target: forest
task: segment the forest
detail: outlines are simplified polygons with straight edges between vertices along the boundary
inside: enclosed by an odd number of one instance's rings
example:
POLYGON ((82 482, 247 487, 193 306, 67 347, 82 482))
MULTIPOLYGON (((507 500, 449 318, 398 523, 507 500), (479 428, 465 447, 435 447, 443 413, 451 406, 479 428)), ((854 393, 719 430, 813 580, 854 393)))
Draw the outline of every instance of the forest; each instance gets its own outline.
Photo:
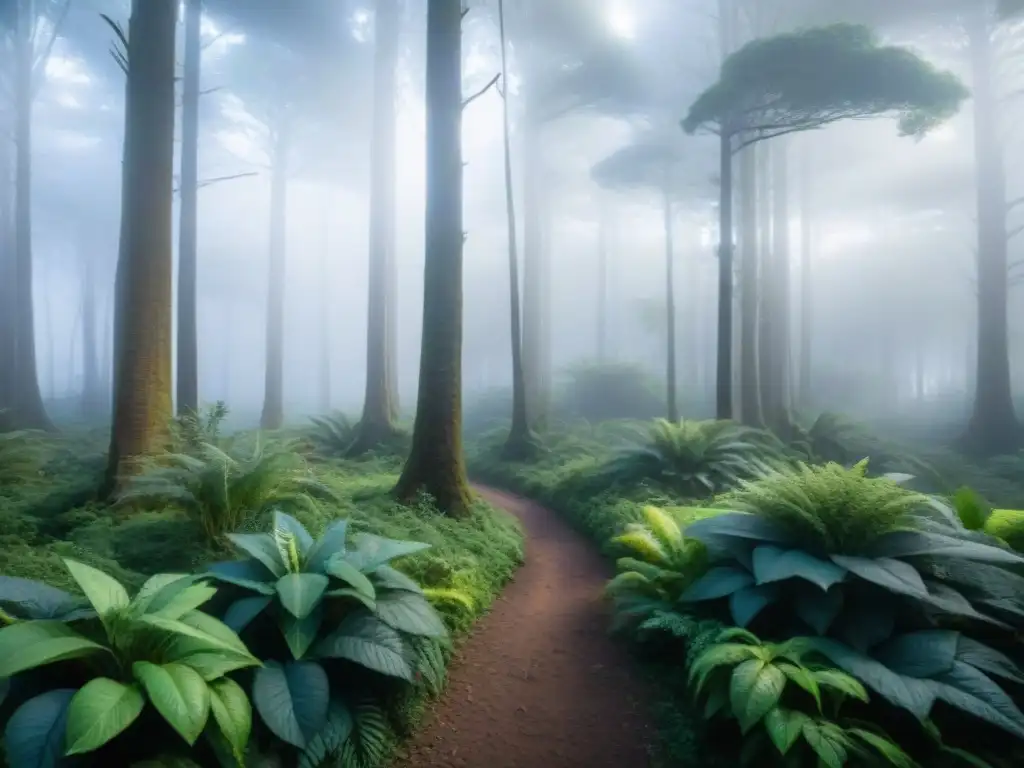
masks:
POLYGON ((1024 758, 1024 298, 1024 174, 1018 149, 1024 109, 1024 0, 0 0, 0 768, 883 768, 1013 768, 1024 758))

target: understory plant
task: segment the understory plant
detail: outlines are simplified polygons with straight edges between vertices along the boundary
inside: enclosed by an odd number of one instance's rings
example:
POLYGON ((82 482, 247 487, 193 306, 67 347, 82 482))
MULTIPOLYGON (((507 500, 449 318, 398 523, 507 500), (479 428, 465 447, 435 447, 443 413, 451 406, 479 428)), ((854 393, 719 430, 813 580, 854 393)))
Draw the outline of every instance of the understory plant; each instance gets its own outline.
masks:
POLYGON ((810 634, 809 646, 884 698, 923 720, 939 700, 1024 740, 1024 717, 1012 694, 1024 681, 1024 673, 1007 653, 1015 653, 1014 636, 1024 620, 1024 578, 1014 571, 1024 566, 1024 559, 984 533, 966 530, 954 510, 942 501, 906 490, 890 480, 865 477, 866 461, 849 470, 835 464, 776 473, 743 485, 720 500, 721 514, 692 523, 684 534, 705 543, 711 566, 679 599, 686 604, 724 606, 735 625, 759 627, 781 639, 810 634))
POLYGON ((0 432, 0 488, 31 479, 42 465, 45 452, 45 446, 42 433, 29 430, 17 430, 19 431, 0 432))
POLYGON ((315 498, 334 499, 334 491, 314 477, 302 458, 286 444, 267 446, 258 440, 251 454, 237 457, 211 443, 201 443, 195 454, 179 453, 166 454, 144 472, 130 480, 117 503, 123 505, 145 502, 179 507, 196 519, 208 537, 214 539, 241 528, 248 522, 275 508, 315 508, 315 498))
POLYGON ((362 760, 379 757, 387 743, 386 717, 371 695, 387 688, 387 679, 407 684, 423 679, 436 689, 444 670, 440 646, 447 641, 446 627, 416 582, 390 565, 392 560, 428 549, 426 544, 391 539, 364 533, 348 539, 348 520, 335 520, 316 541, 296 519, 277 511, 270 533, 232 534, 228 538, 243 559, 212 564, 207 574, 233 588, 238 593, 226 609, 223 622, 240 633, 263 663, 250 684, 253 704, 270 733, 297 751, 301 765, 318 765, 328 755, 352 753, 362 760))
POLYGON ((345 455, 353 445, 357 436, 358 424, 342 412, 338 411, 327 415, 310 417, 311 426, 308 432, 308 438, 312 443, 316 452, 324 456, 332 457, 345 455))
POLYGON ((222 438, 222 425, 229 412, 225 401, 218 401, 199 411, 190 410, 175 417, 171 422, 171 440, 174 451, 184 453, 202 453, 204 444, 220 445, 222 438))
POLYGON ((170 754, 178 750, 151 729, 154 714, 177 734, 181 747, 194 748, 205 733, 209 752, 223 765, 242 765, 251 728, 251 708, 245 692, 227 673, 260 664, 231 629, 199 609, 217 592, 215 588, 188 575, 164 574, 151 577, 132 599, 118 581, 100 571, 67 558, 63 561, 89 603, 49 586, 19 579, 0 582, 0 604, 5 606, 0 633, 0 680, 10 680, 6 690, 17 706, 4 725, 3 742, 8 768, 33 768, 80 764, 82 755, 91 758, 89 765, 126 765, 135 760, 153 758, 168 746, 170 754))
POLYGON ((822 663, 822 659, 804 649, 799 640, 767 644, 751 633, 738 627, 722 630, 713 643, 692 661, 688 677, 696 697, 704 702, 703 714, 708 719, 727 717, 737 723, 743 737, 742 764, 764 765, 766 749, 775 752, 786 766, 820 766, 824 768, 841 768, 848 765, 876 766, 880 763, 905 768, 916 764, 883 730, 843 716, 844 704, 851 699, 867 703, 870 697, 862 684, 852 676, 822 663))
POLYGON ((635 484, 648 481, 662 485, 685 497, 702 497, 731 488, 741 480, 758 476, 771 470, 787 458, 778 443, 767 433, 728 421, 670 421, 658 418, 650 429, 646 443, 627 450, 609 463, 609 475, 624 483, 635 484))

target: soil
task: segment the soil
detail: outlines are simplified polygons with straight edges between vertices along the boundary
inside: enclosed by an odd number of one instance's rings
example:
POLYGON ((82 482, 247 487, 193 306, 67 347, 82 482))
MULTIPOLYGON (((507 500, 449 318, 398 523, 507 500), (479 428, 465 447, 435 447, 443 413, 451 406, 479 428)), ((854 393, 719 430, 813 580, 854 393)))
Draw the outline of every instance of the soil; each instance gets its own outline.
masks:
POLYGON ((647 768, 653 734, 646 711, 646 691, 633 674, 627 653, 607 636, 608 616, 601 592, 610 572, 603 560, 579 535, 553 513, 532 502, 486 488, 475 487, 482 497, 516 515, 522 521, 527 537, 525 563, 469 638, 461 643, 450 670, 448 687, 394 764, 395 768, 647 768))

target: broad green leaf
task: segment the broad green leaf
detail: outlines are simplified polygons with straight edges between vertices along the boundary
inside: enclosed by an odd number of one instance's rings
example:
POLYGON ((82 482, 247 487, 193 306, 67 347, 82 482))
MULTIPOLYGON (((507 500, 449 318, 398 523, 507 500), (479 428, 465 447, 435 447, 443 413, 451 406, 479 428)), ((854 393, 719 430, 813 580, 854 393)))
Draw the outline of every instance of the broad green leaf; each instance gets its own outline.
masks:
POLYGON ((747 733, 772 709, 778 704, 786 683, 786 677, 778 668, 759 659, 751 659, 740 664, 733 670, 730 686, 730 705, 743 733, 747 733))
POLYGON ((703 713, 705 718, 709 720, 716 716, 727 706, 729 702, 727 690, 723 687, 712 689, 708 696, 703 713))
POLYGON ((326 726, 330 695, 330 688, 326 672, 320 665, 312 662, 290 662, 284 665, 271 661, 257 671, 253 683, 253 702, 263 721, 278 738, 301 749, 326 726))
POLYGON ((327 526, 321 536, 313 545, 307 555, 304 570, 315 573, 327 573, 326 567, 329 560, 337 554, 344 553, 348 524, 348 519, 340 519, 334 521, 327 526))
POLYGON ((141 661, 132 665, 133 676, 142 684, 150 701, 165 720, 190 746, 194 745, 206 725, 210 710, 210 690, 205 680, 197 671, 183 664, 171 663, 159 665, 141 661))
POLYGON ((412 592, 402 591, 394 591, 377 596, 375 613, 380 620, 394 629, 410 634, 431 637, 447 637, 447 631, 443 622, 437 612, 425 598, 412 592))
POLYGON ((69 705, 76 691, 72 689, 57 689, 38 695, 22 704, 9 718, 3 733, 3 744, 8 768, 58 768, 65 750, 65 732, 69 705))
POLYGON ((813 672, 805 667, 799 666, 791 663, 781 662, 776 665, 783 673, 789 681, 793 682, 807 692, 815 701, 819 713, 822 707, 820 688, 813 672))
POLYGON ((751 586, 755 583, 754 578, 750 573, 740 569, 726 566, 720 566, 709 569, 706 574, 689 587, 679 598, 680 602, 695 602, 723 598, 741 589, 751 586))
POLYGON ((915 556, 948 557, 993 564, 1024 565, 1024 556, 1010 550, 991 544, 934 533, 909 531, 895 531, 887 534, 880 539, 870 551, 874 556, 886 558, 902 558, 915 556))
POLYGON ((683 532, 686 537, 696 539, 705 543, 714 543, 714 537, 739 539, 784 544, 791 538, 783 528, 759 516, 743 512, 724 512, 715 516, 702 519, 688 525, 683 532))
POLYGON ((824 592, 817 590, 808 590, 798 595, 793 603, 793 607, 795 614, 819 635, 825 635, 835 619, 840 613, 843 607, 844 597, 843 592, 837 588, 824 592))
POLYGON ((893 595, 879 594, 872 595, 870 599, 866 596, 853 593, 844 596, 844 611, 840 615, 832 633, 844 641, 855 650, 864 653, 892 636, 895 625, 896 612, 900 607, 899 598, 893 595))
POLYGON ((264 566, 275 576, 279 578, 287 572, 286 566, 282 559, 272 536, 268 534, 228 534, 227 538, 238 549, 256 560, 264 566))
POLYGON ((303 525, 293 517, 279 510, 275 510, 273 516, 273 522, 275 529, 283 529, 292 535, 298 545, 299 549, 301 555, 306 556, 311 550, 314 544, 313 539, 303 525))
POLYGON ((948 630, 925 630, 895 636, 880 646, 872 653, 873 657, 897 674, 918 678, 929 678, 950 670, 955 662, 958 645, 959 633, 948 630))
POLYGON ((360 571, 358 567, 347 560, 344 554, 332 557, 327 563, 326 567, 328 575, 335 577, 372 599, 376 597, 375 589, 369 578, 360 571))
POLYGON ((918 768, 918 764, 897 745, 889 739, 862 728, 851 728, 846 731, 848 735, 858 738, 877 752, 888 764, 897 768, 918 768))
POLYGON ((405 574, 391 566, 383 565, 374 570, 373 575, 377 581, 376 586, 379 588, 410 591, 416 593, 422 593, 422 588, 417 582, 405 574))
POLYGON ((848 758, 848 749, 849 741, 844 735, 840 728, 831 723, 808 721, 803 724, 802 733, 804 739, 820 760, 823 768, 843 768, 848 758))
POLYGON ((222 679, 209 684, 211 711, 220 731, 230 745, 233 753, 240 766, 243 763, 252 725, 252 710, 250 702, 243 689, 231 679, 222 679))
POLYGON ((193 668, 208 682, 219 678, 233 671, 259 665, 259 661, 248 653, 226 649, 221 646, 214 646, 207 642, 186 636, 175 636, 166 646, 162 661, 179 663, 193 668))
POLYGON ((66 734, 66 755, 83 754, 99 749, 128 728, 140 716, 145 704, 145 697, 136 684, 129 686, 111 679, 102 677, 93 679, 75 693, 69 705, 66 734))
POLYGON ((970 665, 989 675, 992 675, 1024 685, 1024 673, 1009 657, 981 643, 960 634, 958 640, 956 660, 970 665))
POLYGON ((846 575, 845 569, 832 562, 820 559, 801 550, 795 549, 787 550, 768 545, 762 545, 754 549, 752 556, 753 574, 758 584, 765 584, 793 578, 799 578, 814 584, 824 591, 843 580, 846 575))
POLYGON ((149 610, 156 615, 171 619, 178 619, 185 614, 198 608, 208 602, 217 592, 216 588, 206 583, 198 583, 184 588, 164 603, 157 606, 155 599, 149 610))
POLYGON ((1019 738, 1024 740, 1024 715, 1007 693, 983 673, 967 664, 956 661, 948 672, 935 676, 932 681, 936 696, 950 705, 1003 729, 1019 738))
POLYGON ((745 627, 766 607, 776 600, 779 593, 776 584, 765 584, 746 587, 736 591, 730 595, 730 611, 736 626, 745 627))
POLYGON ((415 675, 405 654, 402 638, 396 631, 369 613, 358 612, 351 614, 343 620, 337 629, 317 644, 314 654, 323 658, 344 658, 375 671, 412 682, 415 675))
POLYGON ((223 623, 234 632, 239 633, 243 630, 270 605, 273 600, 271 596, 256 595, 234 601, 228 608, 223 618, 223 623))
POLYGON ((329 578, 325 575, 314 573, 291 573, 282 577, 277 583, 276 588, 281 605, 293 616, 298 619, 303 619, 319 604, 329 584, 329 578))
POLYGON ((216 641, 242 653, 249 654, 248 648, 238 635, 221 621, 210 615, 201 611, 193 611, 181 617, 180 623, 196 630, 206 637, 212 637, 216 641))
POLYGON ((927 581, 925 583, 929 592, 928 597, 922 601, 941 612, 953 616, 966 616, 1005 629, 1010 629, 1008 625, 990 616, 980 613, 962 593, 941 582, 927 581))
MULTIPOLYGON (((185 621, 187 617, 193 617, 200 612, 194 612, 187 615, 180 620, 174 620, 152 615, 142 616, 139 621, 143 623, 167 633, 170 637, 179 636, 189 637, 204 642, 210 647, 247 654, 247 649, 235 635, 233 639, 217 634, 212 634, 185 621)), ((229 628, 225 627, 223 629, 230 633, 229 628)))
POLYGON ((699 655, 690 666, 689 679, 691 683, 696 682, 696 691, 700 691, 709 675, 717 668, 724 666, 734 666, 746 661, 754 659, 759 647, 736 643, 723 643, 712 646, 699 655))
POLYGON ((354 719, 351 711, 343 700, 335 698, 330 701, 327 722, 323 729, 311 739, 299 759, 299 768, 319 768, 325 764, 331 755, 337 754, 349 739, 354 729, 354 719))
POLYGON ((169 599, 173 597, 180 591, 193 583, 197 577, 186 574, 156 574, 146 581, 132 600, 131 605, 132 609, 138 613, 143 613, 163 607, 169 599), (158 596, 160 596, 160 605, 154 605, 157 601, 158 596))
POLYGON ((221 582, 230 584, 266 595, 275 595, 274 585, 278 577, 256 560, 252 559, 215 563, 209 566, 204 576, 209 576, 221 582))
POLYGON ((921 598, 927 598, 928 591, 920 575, 913 566, 898 560, 887 558, 879 558, 873 559, 853 556, 831 555, 832 560, 863 580, 873 583, 895 593, 921 598))
POLYGON ((330 598, 351 599, 360 603, 368 609, 374 611, 376 607, 376 600, 352 588, 345 587, 343 588, 331 589, 324 593, 325 598, 330 598))
POLYGON ((869 701, 869 697, 863 685, 853 677, 841 671, 832 669, 814 670, 813 675, 819 686, 837 691, 848 697, 855 698, 865 703, 869 701))
POLYGON ((808 716, 798 711, 776 707, 767 713, 764 718, 765 728, 772 742, 782 755, 786 755, 800 737, 805 723, 809 721, 808 716))
POLYGON ((92 612, 83 599, 43 583, 18 577, 0 575, 0 607, 20 619, 37 620, 53 619, 67 621, 84 617, 92 612))
POLYGON ((104 647, 82 636, 61 621, 46 621, 18 622, 0 629, 0 678, 8 678, 18 673, 49 664, 107 651, 104 647))
POLYGON ((112 611, 129 607, 130 599, 126 590, 119 582, 110 576, 92 567, 64 557, 63 562, 101 619, 112 611))
POLYGON ((308 615, 300 620, 293 616, 286 614, 281 615, 279 626, 293 657, 298 660, 303 658, 315 640, 322 624, 324 612, 323 605, 319 605, 308 615))
POLYGON ((429 549, 431 545, 420 542, 396 540, 367 533, 359 533, 355 539, 355 549, 347 554, 345 559, 363 573, 371 572, 381 565, 387 564, 393 560, 429 549))

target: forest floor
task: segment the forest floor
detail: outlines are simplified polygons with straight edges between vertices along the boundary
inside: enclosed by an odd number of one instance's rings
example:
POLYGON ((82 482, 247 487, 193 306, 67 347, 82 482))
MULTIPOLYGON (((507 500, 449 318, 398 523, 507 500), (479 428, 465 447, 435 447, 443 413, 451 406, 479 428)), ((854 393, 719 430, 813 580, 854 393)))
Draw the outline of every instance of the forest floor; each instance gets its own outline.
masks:
POLYGON ((398 768, 640 768, 649 766, 650 745, 655 737, 647 712, 647 695, 626 653, 609 638, 602 591, 609 574, 607 565, 588 543, 553 512, 524 499, 479 486, 475 489, 489 502, 519 517, 526 532, 526 560, 512 581, 461 646, 450 669, 448 688, 393 764, 398 768))

